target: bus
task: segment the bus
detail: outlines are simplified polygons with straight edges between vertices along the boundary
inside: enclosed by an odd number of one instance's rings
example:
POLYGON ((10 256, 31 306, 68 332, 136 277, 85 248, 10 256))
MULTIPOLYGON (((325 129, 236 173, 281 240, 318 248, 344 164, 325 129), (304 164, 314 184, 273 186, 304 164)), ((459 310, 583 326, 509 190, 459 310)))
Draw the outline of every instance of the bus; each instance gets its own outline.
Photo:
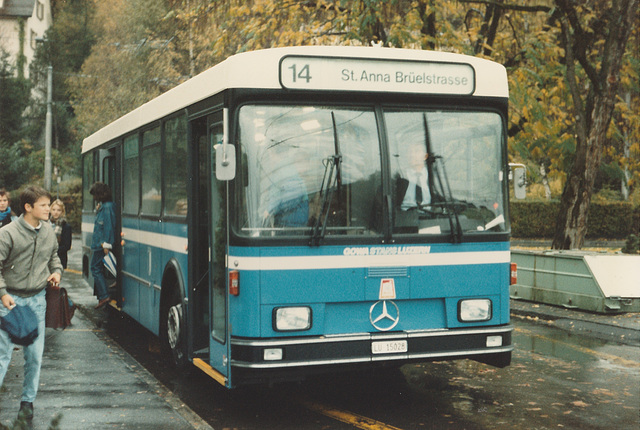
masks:
POLYGON ((139 323, 159 339, 168 361, 180 368, 196 366, 225 387, 303 379, 314 374, 437 360, 472 359, 502 368, 509 365, 513 348, 509 304, 510 261, 509 170, 507 151, 508 82, 505 67, 488 60, 451 53, 376 47, 311 46, 266 49, 234 55, 100 129, 83 141, 83 272, 89 283, 90 243, 96 211, 89 189, 96 180, 111 186, 116 208, 118 242, 114 249, 119 268, 111 292, 111 306, 139 323))

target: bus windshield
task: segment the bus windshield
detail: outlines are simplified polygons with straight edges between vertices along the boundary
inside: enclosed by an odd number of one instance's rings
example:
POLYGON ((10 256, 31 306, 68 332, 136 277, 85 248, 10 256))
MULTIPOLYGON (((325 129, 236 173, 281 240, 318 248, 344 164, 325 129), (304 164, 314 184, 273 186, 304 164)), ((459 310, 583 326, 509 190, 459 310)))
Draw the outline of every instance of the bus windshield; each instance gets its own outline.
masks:
POLYGON ((502 167, 503 124, 499 114, 488 112, 383 109, 383 118, 378 118, 375 108, 342 108, 322 106, 287 106, 245 105, 240 109, 238 146, 241 154, 240 172, 235 181, 236 207, 234 225, 237 233, 246 237, 305 236, 316 239, 334 235, 382 236, 386 227, 394 235, 450 235, 455 242, 464 235, 506 230, 504 207, 504 174, 502 167), (386 136, 379 134, 384 128, 386 136), (388 152, 382 156, 381 149, 388 152))

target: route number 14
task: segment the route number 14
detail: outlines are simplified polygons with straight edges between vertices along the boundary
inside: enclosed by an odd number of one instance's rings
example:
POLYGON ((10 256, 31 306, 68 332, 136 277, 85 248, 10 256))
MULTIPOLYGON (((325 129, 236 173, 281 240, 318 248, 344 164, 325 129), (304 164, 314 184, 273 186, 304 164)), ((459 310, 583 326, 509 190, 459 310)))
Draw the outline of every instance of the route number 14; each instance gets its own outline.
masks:
POLYGON ((298 64, 294 64, 288 68, 292 71, 292 82, 295 83, 299 80, 305 80, 308 84, 312 78, 310 72, 310 65, 308 64, 303 65, 298 72, 298 64))

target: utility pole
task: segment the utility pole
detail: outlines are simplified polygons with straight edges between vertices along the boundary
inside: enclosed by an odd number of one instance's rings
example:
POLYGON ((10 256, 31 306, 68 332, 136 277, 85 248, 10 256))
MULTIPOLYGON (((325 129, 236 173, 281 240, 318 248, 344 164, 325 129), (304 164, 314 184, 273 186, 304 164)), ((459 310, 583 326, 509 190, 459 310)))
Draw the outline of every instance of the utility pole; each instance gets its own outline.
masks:
POLYGON ((50 64, 47 69, 47 105, 45 137, 45 154, 44 177, 44 187, 47 191, 51 191, 52 181, 52 89, 53 69, 50 64))
MULTIPOLYGON (((44 187, 47 191, 51 191, 52 183, 52 134, 53 129, 52 120, 52 108, 53 86, 53 69, 50 57, 49 58, 49 65, 47 69, 47 107, 45 133, 45 151, 44 174, 44 187)), ((43 37, 39 37, 35 39, 37 43, 46 43, 49 41, 43 37)))

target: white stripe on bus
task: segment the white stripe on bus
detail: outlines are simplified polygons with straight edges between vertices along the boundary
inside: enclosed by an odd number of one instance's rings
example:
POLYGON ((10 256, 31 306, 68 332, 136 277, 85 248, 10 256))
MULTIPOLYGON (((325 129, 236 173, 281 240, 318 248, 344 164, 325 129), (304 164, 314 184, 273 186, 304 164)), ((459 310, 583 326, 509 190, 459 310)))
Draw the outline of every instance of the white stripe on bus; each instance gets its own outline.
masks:
POLYGON ((501 264, 510 262, 510 251, 491 251, 487 252, 465 252, 435 253, 416 255, 406 255, 354 256, 337 255, 333 256, 289 256, 267 257, 228 256, 228 268, 235 270, 280 270, 337 269, 365 268, 374 267, 390 267, 399 266, 403 267, 420 266, 444 266, 467 265, 501 264))
MULTIPOLYGON (((324 256, 277 256, 273 257, 229 256, 228 267, 237 270, 277 270, 338 269, 381 267, 443 266, 464 265, 495 264, 510 263, 510 251, 480 251, 478 252, 458 252, 409 255, 346 256, 342 255, 324 256)), ((186 238, 125 228, 123 232, 125 233, 124 240, 164 249, 187 255, 187 246, 188 242, 186 238)), ((93 231, 93 225, 89 223, 82 223, 82 231, 89 233, 93 231)))
MULTIPOLYGON (((127 228, 121 229, 124 234, 123 240, 126 242, 129 241, 138 243, 144 245, 151 246, 182 254, 187 254, 187 248, 188 242, 187 238, 176 236, 139 230, 127 228)), ((93 224, 89 223, 82 223, 82 233, 93 233, 93 224)))

